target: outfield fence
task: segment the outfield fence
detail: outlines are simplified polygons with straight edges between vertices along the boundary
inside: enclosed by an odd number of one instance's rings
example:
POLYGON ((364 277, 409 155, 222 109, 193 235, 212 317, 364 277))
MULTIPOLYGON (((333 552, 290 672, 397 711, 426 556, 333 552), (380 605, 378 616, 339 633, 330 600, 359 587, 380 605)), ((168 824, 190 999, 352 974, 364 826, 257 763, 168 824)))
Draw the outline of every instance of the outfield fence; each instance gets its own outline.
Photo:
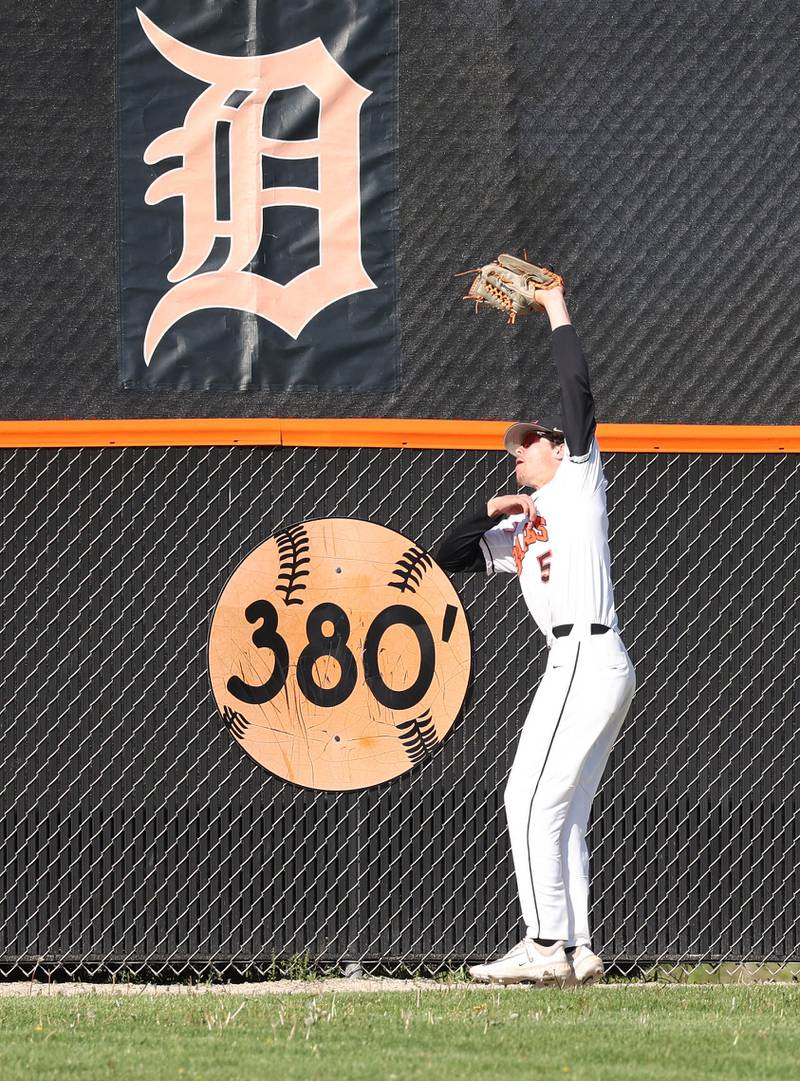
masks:
MULTIPOLYGON (((230 571, 272 532, 307 518, 346 516, 379 521, 430 548, 464 511, 513 486, 508 456, 489 451, 217 446, 1 450, 2 764, 0 966, 5 973, 69 975, 144 971, 183 977, 260 975, 301 954, 321 965, 358 961, 388 971, 436 971, 508 948, 522 932, 503 807, 503 790, 527 708, 545 664, 545 647, 510 576, 454 575, 472 624, 476 665, 466 708, 444 741, 418 768, 375 789, 335 794, 296 787, 262 770, 232 740, 215 708, 207 675, 206 646, 211 612, 230 571)), ((606 453, 613 567, 621 632, 637 669, 638 691, 595 802, 590 835, 594 940, 608 961, 623 966, 800 962, 797 863, 800 742, 798 715, 800 456, 793 453, 606 453)))

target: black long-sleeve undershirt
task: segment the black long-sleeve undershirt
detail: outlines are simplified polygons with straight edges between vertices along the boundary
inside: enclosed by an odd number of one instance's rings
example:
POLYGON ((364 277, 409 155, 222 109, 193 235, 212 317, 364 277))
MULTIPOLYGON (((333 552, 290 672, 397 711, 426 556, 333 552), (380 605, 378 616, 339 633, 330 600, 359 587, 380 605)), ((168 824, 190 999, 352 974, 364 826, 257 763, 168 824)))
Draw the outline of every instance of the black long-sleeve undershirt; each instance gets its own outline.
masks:
POLYGON ((481 537, 496 524, 498 519, 476 511, 473 516, 460 521, 452 527, 432 553, 435 560, 445 571, 486 571, 486 563, 479 545, 481 537))
POLYGON ((587 363, 575 329, 570 323, 556 328, 551 335, 551 354, 558 374, 561 390, 561 416, 570 455, 579 457, 589 452, 596 426, 595 405, 591 390, 587 363))

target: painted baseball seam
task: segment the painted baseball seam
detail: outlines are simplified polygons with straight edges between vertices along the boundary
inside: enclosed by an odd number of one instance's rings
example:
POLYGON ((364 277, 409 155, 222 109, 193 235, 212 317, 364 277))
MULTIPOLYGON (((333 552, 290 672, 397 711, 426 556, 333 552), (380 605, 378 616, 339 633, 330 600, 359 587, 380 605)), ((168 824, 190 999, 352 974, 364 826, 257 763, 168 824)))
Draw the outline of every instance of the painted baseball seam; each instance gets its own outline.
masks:
POLYGON ((416 764, 425 758, 430 757, 433 749, 438 741, 435 726, 430 715, 430 709, 426 709, 420 716, 395 724, 396 729, 401 730, 399 737, 412 764, 416 764))
POLYGON ((284 593, 283 602, 285 606, 304 604, 302 597, 293 596, 294 592, 303 591, 308 587, 296 580, 309 575, 310 571, 299 569, 311 562, 307 554, 310 546, 307 532, 301 524, 290 528, 283 532, 275 534, 273 539, 277 542, 279 553, 280 572, 277 577, 279 581, 283 580, 286 584, 276 584, 274 591, 284 593))
POLYGON ((432 559, 429 554, 416 547, 410 547, 397 562, 392 573, 399 580, 387 582, 388 587, 397 588, 402 592, 409 591, 416 594, 416 588, 420 585, 423 575, 432 564, 432 559))
POLYGON ((238 740, 243 740, 250 723, 247 718, 240 713, 234 710, 229 705, 225 705, 222 716, 225 726, 234 737, 238 740))

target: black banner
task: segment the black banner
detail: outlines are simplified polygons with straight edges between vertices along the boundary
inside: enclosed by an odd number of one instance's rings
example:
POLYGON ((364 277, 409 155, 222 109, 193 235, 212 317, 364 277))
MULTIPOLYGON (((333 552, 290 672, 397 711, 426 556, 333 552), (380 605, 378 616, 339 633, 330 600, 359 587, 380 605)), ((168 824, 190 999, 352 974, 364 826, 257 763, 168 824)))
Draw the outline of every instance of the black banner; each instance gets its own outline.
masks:
POLYGON ((125 388, 227 389, 313 387, 391 390, 396 386, 398 361, 395 253, 397 248, 397 38, 395 5, 377 0, 282 5, 261 0, 139 0, 118 0, 118 173, 121 311, 120 379, 125 388))

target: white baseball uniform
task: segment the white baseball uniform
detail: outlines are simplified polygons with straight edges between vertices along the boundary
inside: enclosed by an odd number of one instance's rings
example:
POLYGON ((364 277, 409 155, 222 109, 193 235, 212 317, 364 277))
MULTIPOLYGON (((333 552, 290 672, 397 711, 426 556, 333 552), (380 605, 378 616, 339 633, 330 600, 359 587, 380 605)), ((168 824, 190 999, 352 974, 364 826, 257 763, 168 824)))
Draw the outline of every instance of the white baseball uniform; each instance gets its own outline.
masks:
POLYGON ((526 719, 505 792, 505 805, 522 911, 529 938, 564 941, 566 945, 589 945, 588 896, 589 860, 585 837, 591 804, 613 743, 629 708, 635 688, 635 671, 619 634, 610 573, 605 475, 595 435, 596 423, 587 365, 574 328, 567 324, 552 331, 551 350, 560 381, 563 422, 543 425, 552 435, 562 432, 566 452, 552 479, 534 492, 536 518, 530 522, 522 513, 497 521, 483 512, 457 525, 440 543, 435 558, 447 570, 518 573, 524 599, 550 647, 547 665, 526 719))
POLYGON ((635 688, 634 669, 618 631, 610 573, 604 472, 595 437, 587 454, 575 458, 567 451, 553 479, 534 492, 537 517, 532 523, 521 513, 501 520, 480 538, 488 572, 517 573, 527 606, 550 646, 546 671, 538 687, 523 728, 504 796, 514 864, 523 915, 529 937, 564 940, 567 945, 589 944, 588 895, 589 860, 585 837, 591 804, 615 738, 628 711, 635 688), (552 628, 573 624, 570 634, 554 637, 552 628), (610 628, 604 633, 591 633, 592 623, 610 628))

